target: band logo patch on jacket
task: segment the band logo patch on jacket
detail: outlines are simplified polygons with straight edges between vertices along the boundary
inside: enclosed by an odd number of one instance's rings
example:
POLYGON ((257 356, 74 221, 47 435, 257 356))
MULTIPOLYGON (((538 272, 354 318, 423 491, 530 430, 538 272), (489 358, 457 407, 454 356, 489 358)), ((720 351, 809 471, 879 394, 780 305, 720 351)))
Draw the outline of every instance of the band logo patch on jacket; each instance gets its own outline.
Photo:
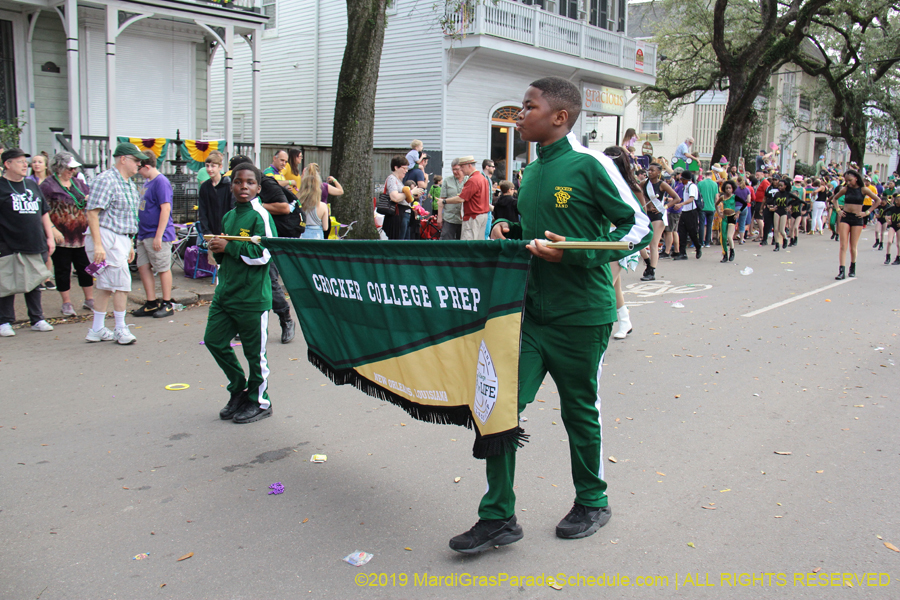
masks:
POLYGON ((556 187, 556 192, 554 195, 556 199, 556 208, 568 208, 568 201, 571 197, 568 192, 572 192, 572 188, 568 187, 556 187))
POLYGON ((249 229, 241 228, 239 233, 240 237, 250 237, 250 231, 249 229))

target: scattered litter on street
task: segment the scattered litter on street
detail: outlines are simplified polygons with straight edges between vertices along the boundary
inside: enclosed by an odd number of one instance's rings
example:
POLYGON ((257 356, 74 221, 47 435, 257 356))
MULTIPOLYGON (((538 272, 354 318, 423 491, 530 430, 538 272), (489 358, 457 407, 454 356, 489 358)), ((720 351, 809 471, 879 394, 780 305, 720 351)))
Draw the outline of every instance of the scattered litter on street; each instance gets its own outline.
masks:
POLYGON ((276 482, 269 486, 272 491, 268 492, 269 495, 275 494, 276 495, 284 493, 285 489, 281 482, 276 482))
POLYGON ((373 554, 361 551, 355 551, 342 559, 353 566, 361 566, 366 564, 373 558, 373 554))

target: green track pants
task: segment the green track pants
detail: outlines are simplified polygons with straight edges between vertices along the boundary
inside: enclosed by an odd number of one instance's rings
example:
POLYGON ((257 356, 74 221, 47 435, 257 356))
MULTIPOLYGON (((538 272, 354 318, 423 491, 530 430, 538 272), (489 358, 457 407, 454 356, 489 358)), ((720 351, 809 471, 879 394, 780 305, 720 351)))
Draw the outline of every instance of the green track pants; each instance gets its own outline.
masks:
POLYGON ((267 392, 269 371, 266 354, 267 331, 269 311, 257 312, 231 311, 220 306, 214 301, 209 309, 207 326, 204 337, 204 343, 229 381, 228 392, 233 393, 248 390, 250 401, 257 401, 263 409, 268 408, 270 404, 267 392), (249 364, 249 375, 245 377, 244 371, 231 344, 232 339, 239 333, 244 354, 249 364))
MULTIPOLYGON (((602 444, 598 386, 603 356, 606 350, 613 324, 586 327, 578 326, 563 327, 537 325, 526 317, 523 323, 521 349, 519 363, 519 414, 534 399, 548 371, 559 389, 561 416, 568 435, 572 476, 576 494, 575 501, 587 507, 607 507, 606 483, 603 479, 602 444)), ((514 486, 516 451, 497 456, 487 457, 486 464, 488 488, 479 506, 479 518, 484 519, 507 519, 515 513, 514 486)))

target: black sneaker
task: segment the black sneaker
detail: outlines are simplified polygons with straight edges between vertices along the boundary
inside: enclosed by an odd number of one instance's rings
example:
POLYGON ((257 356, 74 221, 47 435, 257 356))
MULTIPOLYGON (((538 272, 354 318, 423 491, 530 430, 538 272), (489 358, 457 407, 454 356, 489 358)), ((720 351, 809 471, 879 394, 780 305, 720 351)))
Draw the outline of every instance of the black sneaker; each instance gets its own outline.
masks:
POLYGON ((239 424, 251 423, 271 416, 272 412, 271 403, 268 408, 262 409, 258 402, 252 401, 248 401, 233 415, 233 422, 239 424))
POLYGON ((248 394, 246 390, 233 393, 230 399, 224 408, 221 409, 219 415, 221 420, 231 420, 240 409, 248 400, 248 394))
POLYGON ((669 258, 670 254, 666 251, 663 251, 658 254, 659 258, 669 258))
POLYGON ((688 260, 688 258, 686 254, 678 254, 673 257, 675 261, 676 260, 688 260))
POLYGON ((55 290, 58 288, 53 280, 47 280, 43 285, 44 289, 47 290, 55 290))
POLYGON ((696 250, 696 254, 695 252, 696 259, 700 259, 702 255, 702 250, 699 246, 696 250))
POLYGON ((481 552, 491 547, 511 544, 521 539, 524 535, 522 527, 517 524, 515 514, 509 520, 480 520, 468 531, 452 538, 449 543, 449 547, 458 552, 466 554, 473 554, 481 552))
POLYGON ((557 537, 565 539, 578 539, 590 536, 607 523, 612 515, 609 507, 592 508, 576 503, 566 516, 557 526, 556 531, 557 537))
POLYGON ((153 318, 161 318, 168 317, 174 314, 174 309, 171 301, 163 301, 157 310, 153 314, 153 318))
POLYGON ((146 317, 153 316, 160 308, 158 301, 148 301, 141 307, 132 311, 132 315, 136 317, 146 317))

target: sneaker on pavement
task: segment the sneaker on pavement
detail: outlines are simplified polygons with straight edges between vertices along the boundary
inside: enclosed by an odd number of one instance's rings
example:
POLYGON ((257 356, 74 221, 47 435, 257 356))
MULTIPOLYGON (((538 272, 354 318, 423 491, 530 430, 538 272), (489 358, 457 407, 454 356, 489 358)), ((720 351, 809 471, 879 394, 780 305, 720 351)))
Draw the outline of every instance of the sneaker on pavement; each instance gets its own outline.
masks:
POLYGON ((4 323, 0 325, 0 337, 11 337, 16 335, 16 334, 12 327, 10 323, 4 323))
POLYGON ((131 344, 136 341, 136 337, 132 334, 127 326, 121 328, 116 328, 114 332, 114 336, 115 340, 118 344, 125 345, 131 344))
POLYGON ((61 313, 65 316, 77 316, 77 312, 76 312, 72 303, 71 302, 67 302, 62 305, 61 309, 61 313))
POLYGON ((93 312, 94 306, 94 300, 92 299, 86 300, 88 299, 86 299, 83 304, 83 308, 88 310, 92 310, 93 312))
POLYGON ((239 424, 251 423, 271 416, 272 412, 272 408, 271 403, 267 409, 262 408, 257 401, 246 401, 241 407, 233 416, 233 422, 239 424))
POLYGON ((136 317, 146 317, 153 316, 160 308, 160 304, 156 301, 147 301, 144 305, 139 308, 132 311, 132 315, 136 317))
POLYGON ((47 280, 43 285, 44 289, 47 290, 56 290, 57 288, 54 281, 52 280, 47 280))
POLYGON ((85 339, 89 342, 93 342, 112 341, 115 337, 113 332, 105 326, 99 330, 89 329, 88 333, 85 339))
POLYGON ((48 323, 43 319, 31 325, 31 330, 36 331, 42 332, 46 332, 53 331, 54 328, 48 323))
POLYGON ((174 313, 174 309, 171 301, 163 301, 159 307, 152 315, 155 318, 164 318, 170 316, 174 313))
POLYGON ((449 547, 458 552, 466 554, 473 554, 481 552, 493 546, 508 545, 520 540, 524 535, 522 527, 517 524, 515 514, 509 520, 487 520, 481 519, 468 531, 452 538, 449 543, 449 547))
POLYGON ((578 503, 574 503, 573 507, 566 516, 557 526, 556 531, 557 537, 565 539, 578 539, 587 537, 593 534, 608 522, 611 516, 611 511, 609 507, 592 508, 584 506, 578 503))

